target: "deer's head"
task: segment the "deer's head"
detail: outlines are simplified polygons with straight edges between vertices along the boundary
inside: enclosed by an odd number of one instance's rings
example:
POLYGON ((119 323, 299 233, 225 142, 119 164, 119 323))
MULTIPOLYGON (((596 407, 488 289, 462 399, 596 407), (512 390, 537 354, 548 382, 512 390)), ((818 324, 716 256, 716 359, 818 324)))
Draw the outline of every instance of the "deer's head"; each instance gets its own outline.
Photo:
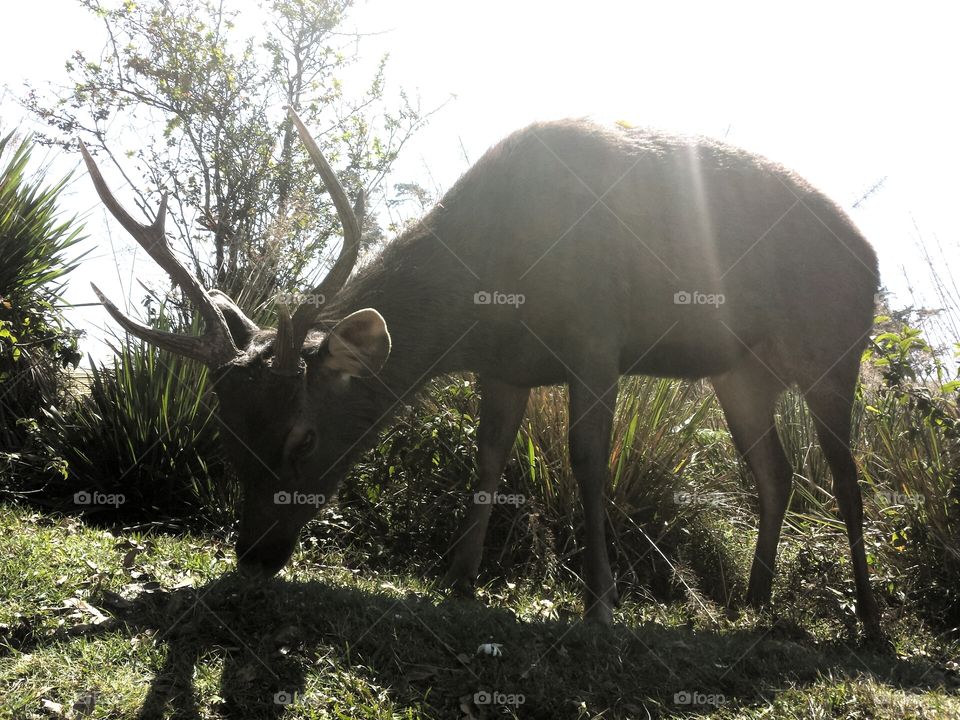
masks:
POLYGON ((292 315, 281 304, 276 329, 262 329, 244 314, 230 298, 216 290, 207 291, 173 253, 165 238, 164 225, 167 198, 164 194, 154 222, 146 226, 134 220, 114 197, 82 142, 81 151, 100 198, 114 217, 170 276, 200 313, 206 332, 196 337, 159 331, 127 317, 94 286, 94 291, 113 318, 128 332, 163 349, 203 362, 209 367, 219 402, 220 432, 227 455, 244 487, 237 551, 239 567, 254 574, 272 575, 281 569, 295 549, 298 533, 320 506, 332 499, 345 468, 350 442, 343 414, 329 411, 346 406, 357 389, 353 379, 378 374, 390 353, 390 339, 384 320, 375 309, 361 309, 334 323, 317 322, 322 306, 340 290, 351 273, 358 257, 363 196, 352 209, 344 190, 299 117, 291 108, 289 112, 334 202, 344 229, 344 243, 334 267, 292 315))

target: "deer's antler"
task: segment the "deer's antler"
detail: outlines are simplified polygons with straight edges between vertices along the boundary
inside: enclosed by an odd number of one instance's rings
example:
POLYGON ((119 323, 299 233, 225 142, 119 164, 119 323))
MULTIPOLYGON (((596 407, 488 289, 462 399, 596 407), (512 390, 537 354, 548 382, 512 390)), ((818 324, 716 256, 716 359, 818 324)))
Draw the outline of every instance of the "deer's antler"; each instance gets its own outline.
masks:
POLYGON ((125 315, 92 284, 95 293, 113 318, 130 333, 166 350, 199 360, 214 368, 227 364, 240 354, 233 340, 224 317, 199 281, 174 255, 166 239, 164 229, 168 195, 163 195, 154 223, 147 225, 137 222, 122 206, 109 189, 99 169, 84 144, 80 141, 80 150, 99 197, 110 212, 124 228, 184 292, 197 308, 203 319, 206 331, 202 336, 182 335, 160 331, 137 322, 125 315))
POLYGON ((343 243, 338 257, 333 267, 325 277, 310 293, 310 299, 298 306, 290 318, 285 310, 280 314, 272 369, 281 374, 295 374, 299 372, 300 354, 303 343, 323 304, 328 303, 345 284, 355 266, 359 253, 361 234, 360 218, 364 211, 364 197, 361 190, 353 209, 339 180, 309 132, 293 108, 287 107, 288 112, 334 203, 343 227, 343 243))

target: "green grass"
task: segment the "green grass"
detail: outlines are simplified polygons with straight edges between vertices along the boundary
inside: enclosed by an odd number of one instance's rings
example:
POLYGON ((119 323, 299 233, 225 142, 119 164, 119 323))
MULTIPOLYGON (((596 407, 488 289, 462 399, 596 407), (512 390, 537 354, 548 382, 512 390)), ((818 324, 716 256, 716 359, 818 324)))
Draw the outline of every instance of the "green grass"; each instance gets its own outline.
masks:
POLYGON ((430 572, 391 573, 351 570, 337 556, 314 549, 302 551, 288 570, 272 581, 249 584, 232 575, 233 550, 216 539, 109 532, 7 506, 0 509, 0 713, 1 717, 188 718, 629 718, 706 716, 720 718, 960 718, 958 646, 936 637, 906 610, 887 613, 893 650, 865 648, 838 632, 846 612, 841 603, 818 622, 801 607, 811 588, 795 587, 797 546, 786 548, 776 616, 746 614, 732 619, 724 609, 702 598, 664 605, 627 597, 610 631, 580 624, 576 588, 492 581, 475 600, 449 600, 434 588, 430 572), (515 704, 477 705, 474 697, 486 691, 515 704), (478 654, 478 645, 491 642, 503 645, 500 657, 478 654), (276 692, 297 700, 289 705, 274 702, 276 692), (686 692, 701 704, 681 704, 686 692))

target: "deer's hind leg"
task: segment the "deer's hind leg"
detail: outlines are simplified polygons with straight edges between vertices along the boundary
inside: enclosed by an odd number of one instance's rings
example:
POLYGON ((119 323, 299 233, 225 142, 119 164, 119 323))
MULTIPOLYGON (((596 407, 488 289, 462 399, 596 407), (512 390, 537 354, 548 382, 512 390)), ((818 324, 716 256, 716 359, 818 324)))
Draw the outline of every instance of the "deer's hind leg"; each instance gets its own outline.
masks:
POLYGON ((586 620, 608 625, 612 623, 613 608, 619 600, 607 552, 606 537, 606 492, 609 485, 609 461, 612 424, 617 396, 618 371, 615 367, 607 368, 605 372, 595 364, 569 380, 569 448, 572 469, 579 487, 583 511, 585 540, 583 553, 584 601, 586 620))
POLYGON ((826 374, 817 380, 803 393, 814 421, 820 444, 833 475, 834 491, 841 517, 845 522, 850 548, 857 595, 856 611, 869 638, 882 639, 879 610, 871 590, 863 536, 863 507, 856 464, 851 449, 851 415, 859 364, 859 350, 834 365, 826 374))
POLYGON ((750 469, 757 485, 760 511, 759 530, 746 599, 753 607, 765 606, 770 600, 778 545, 783 520, 789 501, 793 470, 786 456, 776 428, 774 414, 776 400, 787 386, 753 354, 744 357, 736 367, 722 375, 712 377, 711 381, 721 405, 736 448, 750 469))

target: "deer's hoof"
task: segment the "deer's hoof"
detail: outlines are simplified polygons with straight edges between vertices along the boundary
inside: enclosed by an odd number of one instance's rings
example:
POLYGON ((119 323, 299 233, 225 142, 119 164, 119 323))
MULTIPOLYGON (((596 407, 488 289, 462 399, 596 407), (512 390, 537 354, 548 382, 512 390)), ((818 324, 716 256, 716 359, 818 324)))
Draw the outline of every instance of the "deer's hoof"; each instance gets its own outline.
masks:
POLYGON ((459 572, 455 572, 451 570, 446 573, 441 581, 441 585, 449 590, 452 596, 467 598, 471 598, 475 596, 475 587, 473 578, 459 572))
POLYGON ((596 602, 587 608, 584 614, 585 621, 589 623, 606 627, 610 627, 613 623, 613 614, 612 607, 602 602, 596 602))
POLYGON ((878 623, 865 623, 863 628, 862 645, 867 649, 883 654, 891 654, 895 653, 895 648, 892 642, 882 629, 878 623))

